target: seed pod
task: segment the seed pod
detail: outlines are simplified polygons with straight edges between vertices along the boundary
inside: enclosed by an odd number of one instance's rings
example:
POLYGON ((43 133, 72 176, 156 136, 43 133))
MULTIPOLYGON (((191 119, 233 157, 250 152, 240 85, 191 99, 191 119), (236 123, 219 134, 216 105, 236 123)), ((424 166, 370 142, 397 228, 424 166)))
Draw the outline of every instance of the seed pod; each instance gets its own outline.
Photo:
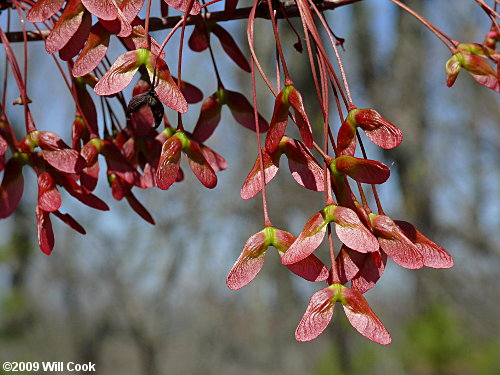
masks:
POLYGON ((154 124, 154 128, 158 128, 161 123, 164 113, 164 109, 163 105, 157 96, 154 90, 150 89, 150 90, 144 93, 134 96, 130 101, 127 108, 126 113, 127 117, 130 117, 131 114, 136 112, 140 110, 144 105, 148 105, 152 112, 153 116, 155 120, 154 124))

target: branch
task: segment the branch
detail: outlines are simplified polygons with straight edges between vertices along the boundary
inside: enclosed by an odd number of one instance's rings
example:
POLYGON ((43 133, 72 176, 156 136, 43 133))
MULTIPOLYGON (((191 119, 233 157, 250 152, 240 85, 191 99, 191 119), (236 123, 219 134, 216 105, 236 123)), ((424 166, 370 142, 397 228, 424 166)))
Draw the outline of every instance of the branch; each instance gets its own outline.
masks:
MULTIPOLYGON (((202 22, 203 16, 208 21, 221 22, 248 18, 252 7, 238 8, 231 17, 227 16, 224 11, 219 11, 208 13, 204 15, 200 14, 188 17, 186 25, 194 25, 202 22)), ((182 16, 173 16, 169 17, 151 18, 149 27, 150 31, 157 31, 172 28, 181 20, 182 16)), ((362 0, 325 0, 316 6, 320 11, 329 10, 361 1, 362 0)), ((286 13, 289 18, 299 16, 298 6, 297 8, 295 1, 289 1, 282 3, 286 13)), ((50 30, 44 30, 40 32, 36 31, 27 31, 27 41, 33 41, 41 40, 49 35, 50 30)), ((260 4, 257 9, 256 18, 271 19, 266 4, 260 4)), ((23 32, 10 32, 5 34, 11 43, 19 42, 23 41, 23 32)), ((283 18, 283 14, 278 11, 278 18, 283 18)))

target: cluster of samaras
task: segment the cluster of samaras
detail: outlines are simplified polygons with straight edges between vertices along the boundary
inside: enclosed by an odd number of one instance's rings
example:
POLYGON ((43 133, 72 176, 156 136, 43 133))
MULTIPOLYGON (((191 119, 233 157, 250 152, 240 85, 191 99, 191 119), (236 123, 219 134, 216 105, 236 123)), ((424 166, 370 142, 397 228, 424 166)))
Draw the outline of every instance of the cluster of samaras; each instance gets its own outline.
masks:
MULTIPOLYGON (((385 149, 396 148, 402 141, 402 132, 372 109, 358 109, 352 102, 344 74, 342 85, 329 61, 315 24, 315 17, 323 23, 336 49, 331 32, 313 0, 297 0, 318 97, 325 121, 324 130, 325 146, 317 145, 301 95, 290 79, 279 40, 275 17, 271 20, 285 79, 282 86, 278 75, 278 90, 273 89, 255 54, 253 24, 259 0, 254 1, 247 28, 252 59, 250 64, 229 33, 217 23, 200 18, 187 44, 195 52, 211 49, 210 35, 214 34, 229 57, 243 70, 252 73, 253 106, 243 94, 224 88, 214 57, 210 52, 217 78, 217 90, 203 102, 197 123, 191 132, 184 130, 181 114, 187 112, 189 104, 202 101, 203 92, 180 78, 182 43, 179 48, 178 78, 172 76, 165 61, 164 47, 176 30, 185 30, 187 15, 198 15, 205 6, 194 0, 161 0, 161 14, 166 16, 170 5, 185 14, 160 46, 149 34, 150 0, 146 20, 137 17, 145 0, 18 0, 0 1, 0 10, 13 7, 30 22, 43 24, 49 32, 45 40, 46 49, 54 58, 76 105, 75 119, 72 125, 72 145, 68 145, 55 133, 37 129, 29 108, 26 77, 27 55, 23 74, 5 32, 0 28, 0 37, 21 96, 13 103, 24 106, 26 135, 19 141, 6 113, 5 94, 0 111, 0 169, 4 172, 0 192, 0 218, 6 218, 14 212, 23 194, 23 167, 30 166, 38 177, 38 202, 36 208, 39 245, 43 253, 50 254, 54 246, 51 214, 79 232, 86 232, 71 215, 61 212, 60 187, 86 205, 99 210, 108 210, 108 205, 93 193, 100 176, 100 155, 105 161, 107 177, 114 199, 127 201, 133 210, 150 223, 155 221, 131 191, 134 187, 167 189, 184 177, 179 161, 184 154, 194 175, 207 189, 217 186, 217 172, 228 168, 224 158, 204 144, 214 132, 221 119, 222 107, 227 105, 237 123, 259 134, 267 132, 264 146, 258 145, 258 157, 241 190, 242 199, 249 199, 262 192, 265 212, 265 229, 250 237, 227 278, 230 289, 239 289, 252 281, 263 266, 265 253, 271 244, 277 249, 285 266, 306 280, 327 283, 327 287, 314 294, 296 332, 299 342, 314 339, 325 329, 331 319, 335 303, 341 302, 350 322, 362 335, 381 344, 390 343, 390 336, 362 295, 376 284, 384 271, 388 257, 404 268, 417 269, 424 267, 447 268, 453 265, 452 257, 408 222, 393 220, 384 213, 375 188, 389 178, 389 168, 381 162, 367 158, 362 147, 363 158, 355 157, 361 131, 375 144, 385 149), (281 156, 286 157, 292 177, 304 187, 325 194, 325 207, 311 217, 298 237, 273 227, 268 217, 265 189, 277 173, 281 156), (273 115, 268 123, 258 112, 255 91, 255 66, 259 71, 276 98, 273 115), (337 101, 341 123, 335 137, 329 125, 328 110, 329 83, 337 101), (116 36, 127 50, 111 65, 106 57, 111 35, 116 36), (313 254, 326 236, 330 250, 331 266, 327 267, 313 254), (378 212, 372 212, 364 195, 362 184, 371 184, 378 212), (112 97, 118 99, 127 117, 126 124, 121 123, 109 103, 112 97), (164 113, 164 104, 178 113, 178 126, 172 128, 164 113), (335 256, 331 235, 332 222, 343 245, 335 256), (126 101, 122 92, 133 80, 138 72, 139 77, 134 86, 132 100, 126 101), (293 139, 285 134, 289 121, 297 125, 301 139, 293 139), (89 89, 99 96, 104 124, 99 124, 95 100, 89 89), (69 76, 61 68, 60 59, 67 64, 69 76), (360 199, 352 191, 353 180, 360 199), (164 120, 165 130, 156 130, 164 120), (347 113, 342 115, 341 104, 345 105, 347 113)), ((447 85, 453 84, 461 68, 465 69, 480 83, 499 92, 499 74, 490 64, 498 65, 500 54, 494 49, 500 38, 499 23, 494 23, 483 44, 458 43, 440 33, 453 55, 446 65, 447 85)), ((270 12, 285 12, 283 4, 265 0, 270 12)), ((238 0, 226 0, 226 16, 232 16, 238 0)), ((294 46, 302 52, 301 39, 294 46)), ((492 9, 491 17, 499 17, 492 9)))

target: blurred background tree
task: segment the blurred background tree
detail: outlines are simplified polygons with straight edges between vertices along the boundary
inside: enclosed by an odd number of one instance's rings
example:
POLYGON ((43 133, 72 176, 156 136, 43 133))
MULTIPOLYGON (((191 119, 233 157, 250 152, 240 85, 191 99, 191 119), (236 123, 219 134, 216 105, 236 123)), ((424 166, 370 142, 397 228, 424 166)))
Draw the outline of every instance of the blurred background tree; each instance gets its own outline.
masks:
MULTIPOLYGON (((498 159, 500 106, 498 95, 478 85, 464 73, 451 90, 445 87, 444 63, 449 54, 418 22, 385 0, 364 1, 326 13, 336 34, 346 38, 344 56, 349 81, 361 107, 373 107, 403 130, 404 140, 399 148, 379 154, 392 171, 390 182, 380 187, 382 200, 392 216, 410 221, 452 254, 456 265, 448 271, 428 269, 415 272, 389 265, 380 287, 366 294, 368 299, 393 336, 393 344, 383 348, 355 334, 345 334, 347 320, 337 313, 334 324, 317 340, 305 344, 294 341, 293 332, 316 286, 297 282, 298 278, 280 266, 278 256, 267 256, 266 265, 256 280, 238 292, 228 291, 224 281, 246 238, 257 231, 261 216, 259 199, 241 201, 238 191, 255 158, 255 141, 241 128, 232 126, 228 113, 223 115, 224 138, 214 135, 211 146, 223 143, 230 169, 221 174, 218 188, 208 192, 197 184, 174 185, 168 192, 148 191, 140 195, 158 223, 154 228, 136 217, 126 206, 114 202, 111 212, 97 214, 83 207, 78 218, 91 234, 83 237, 56 224, 56 231, 61 234, 50 259, 41 253, 31 239, 36 238, 34 210, 35 201, 23 200, 21 208, 0 226, 0 361, 53 361, 96 362, 97 374, 277 374, 346 375, 361 374, 492 375, 500 373, 499 339, 500 287, 497 276, 499 265, 498 159)), ((406 3, 440 25, 456 39, 466 42, 481 41, 490 21, 473 2, 443 2, 411 0, 406 3)), ((274 224, 298 234, 307 217, 321 207, 321 197, 298 188, 284 172, 269 186, 274 224)), ((305 97, 315 96, 309 71, 304 71, 299 57, 291 69, 302 74, 295 82, 305 97)), ((224 72, 233 89, 247 90, 230 64, 224 72)), ((194 54, 186 52, 186 76, 201 74, 194 54)), ((263 34, 258 53, 271 59, 275 50, 263 34)), ((261 104, 261 112, 269 119, 273 100, 261 104)), ((245 21, 233 21, 227 25, 235 31, 245 21)), ((32 75, 48 68, 31 65, 32 75)), ((43 111, 45 104, 33 103, 33 111, 43 111)), ((282 43, 290 45, 296 40, 291 36, 282 43)), ((215 87, 215 82, 205 82, 208 90, 215 87)), ((71 113, 60 123, 70 123, 71 113)), ((101 186, 100 195, 111 194, 101 186)), ((55 120, 47 113, 45 123, 55 120)))

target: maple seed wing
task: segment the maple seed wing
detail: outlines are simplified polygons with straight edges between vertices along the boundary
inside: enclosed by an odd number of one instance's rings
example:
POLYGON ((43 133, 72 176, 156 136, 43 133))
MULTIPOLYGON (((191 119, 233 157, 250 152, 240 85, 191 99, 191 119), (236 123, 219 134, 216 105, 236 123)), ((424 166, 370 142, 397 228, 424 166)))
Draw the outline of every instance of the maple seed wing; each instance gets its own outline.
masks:
MULTIPOLYGON (((263 186, 263 180, 261 171, 260 166, 260 160, 257 156, 255 163, 244 182, 242 187, 240 193, 241 198, 246 200, 251 198, 255 196, 262 190, 263 186)), ((278 171, 279 167, 279 158, 275 158, 270 155, 263 149, 262 151, 264 172, 266 185, 274 178, 278 171)))
POLYGON ((221 114, 222 104, 218 98, 217 94, 212 94, 203 102, 198 120, 195 127, 193 131, 192 138, 198 142, 204 142, 212 135, 219 123, 221 118, 221 114))
POLYGON ((103 77, 99 81, 94 88, 95 93, 99 95, 111 95, 121 91, 129 85, 138 69, 141 64, 139 60, 138 51, 134 50, 135 51, 130 51, 120 55, 103 77))
POLYGON ((182 147, 182 142, 176 136, 172 136, 163 144, 162 151, 155 177, 156 184, 160 189, 165 190, 169 188, 176 180, 180 165, 180 159, 182 147))
POLYGON ((80 54, 76 60, 72 69, 72 75, 75 77, 80 77, 92 72, 103 59, 108 49, 110 38, 110 34, 101 23, 96 23, 91 29, 87 41, 80 54))
POLYGON ((61 197, 56 187, 54 179, 48 172, 44 172, 38 176, 38 206, 43 210, 48 212, 52 212, 58 210, 62 203, 61 197))
MULTIPOLYGON (((183 80, 181 80, 181 85, 180 90, 181 92, 184 96, 188 104, 192 104, 200 102, 203 98, 203 94, 201 90, 197 87, 192 84, 187 82, 183 80)), ((172 77, 175 83, 178 84, 178 79, 174 77, 172 77)))
POLYGON ((246 58, 230 34, 223 28, 217 24, 213 27, 212 31, 217 37, 221 43, 222 46, 227 55, 243 70, 249 73, 251 72, 250 66, 246 58))
POLYGON ((284 152, 287 156, 289 168, 293 178, 301 185, 311 190, 320 192, 324 192, 324 173, 322 168, 321 168, 302 142, 289 138, 284 145, 284 152))
POLYGON ((184 151, 188 157, 189 164, 193 172, 200 182, 206 187, 210 189, 214 188, 217 183, 217 177, 214 171, 203 155, 199 145, 195 142, 191 141, 189 145, 184 150, 184 151))
MULTIPOLYGON (((326 280, 329 274, 328 270, 321 260, 312 254, 301 261, 287 266, 292 272, 308 281, 317 282, 326 280)), ((279 252, 280 256, 283 256, 296 239, 296 237, 290 233, 279 229, 275 229, 273 245, 279 252)))
POLYGON ((313 143, 314 141, 311 126, 304 107, 302 98, 298 90, 293 87, 290 91, 288 95, 288 100, 295 113, 295 117, 296 123, 299 129, 300 134, 304 143, 309 149, 313 147, 313 143))
POLYGON ((357 158, 356 157, 344 155, 335 159, 335 166, 338 171, 346 175, 359 182, 370 184, 382 184, 390 177, 390 169, 383 163, 373 160, 357 158))
POLYGON ((373 341, 382 345, 388 345, 391 341, 391 336, 382 323, 371 309, 366 300, 360 293, 349 288, 343 288, 341 291, 345 303, 343 303, 344 310, 349 321, 356 330, 365 337, 373 341))
POLYGON ((151 215, 148 211, 134 195, 131 191, 129 194, 125 196, 126 199, 132 209, 142 218, 146 221, 153 225, 155 225, 155 221, 151 215))
POLYGON ((189 37, 188 45, 190 49, 196 52, 201 52, 207 49, 209 45, 209 39, 210 33, 206 28, 204 23, 196 24, 194 28, 190 38, 189 37))
POLYGON ((260 231, 249 238, 245 244, 242 252, 232 268, 226 279, 226 283, 229 288, 233 290, 237 290, 243 287, 252 281, 260 271, 264 263, 264 259, 265 253, 268 247, 266 243, 266 238, 264 231, 260 231))
POLYGON ((45 46, 47 53, 52 54, 58 51, 66 45, 79 28, 83 18, 84 13, 87 12, 79 0, 70 0, 66 5, 61 16, 56 23, 48 36, 46 40, 45 46))
POLYGON ((288 102, 285 102, 283 96, 284 92, 283 90, 276 96, 273 114, 268 131, 265 142, 266 149, 271 153, 275 151, 278 147, 285 133, 286 128, 288 121, 289 106, 288 102))
POLYGON ((0 218, 5 218, 11 215, 15 211, 22 197, 24 188, 24 180, 22 172, 22 165, 16 158, 11 158, 6 164, 2 181, 0 188, 0 218))
POLYGON ((202 144, 200 144, 201 151, 203 155, 206 160, 210 165, 215 172, 221 171, 227 169, 228 165, 224 158, 216 152, 208 147, 202 144))
POLYGON ((407 238, 413 242, 423 256, 424 266, 435 268, 451 268, 454 263, 450 254, 445 250, 422 234, 419 230, 410 223, 403 221, 395 220, 395 222, 402 230, 407 238))
POLYGON ((59 51, 59 56, 61 60, 68 61, 77 55, 84 46, 89 36, 92 25, 92 15, 88 12, 84 12, 82 18, 81 22, 77 30, 74 34, 68 41, 59 51))
MULTIPOLYGON (((170 6, 185 13, 188 11, 189 3, 190 5, 190 0, 162 0, 170 6)), ((194 0, 192 7, 190 11, 190 15, 196 15, 200 13, 201 8, 199 3, 198 0, 194 0)))
POLYGON ((167 65, 163 59, 159 58, 156 63, 157 56, 151 53, 147 69, 152 83, 153 79, 155 65, 157 70, 156 75, 155 91, 159 100, 169 107, 178 112, 182 113, 186 113, 188 109, 188 105, 186 100, 170 73, 167 65))
POLYGON ((362 128, 373 143, 384 149, 392 149, 398 146, 402 141, 402 134, 401 130, 391 123, 383 118, 378 112, 372 109, 361 109, 356 112, 354 116, 356 124, 362 128))
POLYGON ((28 21, 33 23, 38 22, 44 22, 60 10, 64 4, 65 0, 38 0, 26 14, 26 18, 28 21))
POLYGON ((291 271, 300 277, 306 280, 313 282, 319 282, 324 281, 329 277, 329 272, 327 268, 322 261, 313 254, 312 254, 304 259, 296 263, 288 265, 287 266, 291 271))
POLYGON ((337 206, 334 211, 334 218, 333 220, 336 224, 335 228, 338 238, 348 247, 363 253, 376 251, 380 248, 377 240, 374 236, 363 224, 355 212, 349 208, 337 206))
MULTIPOLYGON (((387 254, 379 251, 365 254, 360 253, 354 250, 346 248, 347 257, 348 257, 358 270, 358 271, 351 279, 351 288, 363 294, 372 288, 380 278, 384 272, 387 261, 387 254)), ((344 261, 345 265, 349 261, 344 261)))
POLYGON ((121 10, 126 20, 130 23, 132 23, 140 11, 145 1, 146 0, 124 0, 122 3, 121 10))
POLYGON ((106 20, 113 20, 117 18, 118 14, 118 7, 114 0, 81 0, 82 3, 89 12, 101 19, 106 20))
POLYGON ((297 239, 284 254, 281 260, 283 265, 288 265, 299 262, 307 257, 316 250, 323 240, 326 230, 326 225, 329 224, 321 210, 311 217, 305 225, 301 233, 297 239))
POLYGON ((311 298, 305 313, 302 318, 296 330, 295 335, 297 341, 302 342, 311 341, 320 335, 327 327, 333 315, 334 309, 333 291, 328 288, 325 288, 315 293, 311 298))
POLYGON ((43 253, 50 255, 54 246, 54 235, 50 218, 50 214, 37 206, 36 209, 37 226, 38 234, 38 240, 39 246, 43 253))
POLYGON ((393 220, 386 216, 382 215, 378 215, 371 220, 375 235, 376 235, 381 248, 386 252, 389 257, 402 267, 410 269, 421 269, 424 265, 423 256, 415 245, 408 239, 400 228, 396 224, 393 220))
MULTIPOLYGON (((239 93, 227 90, 226 89, 227 99, 227 104, 229 107, 233 116, 237 122, 246 128, 256 132, 256 126, 254 116, 254 111, 253 107, 246 98, 246 97, 239 93)), ((262 116, 259 113, 258 117, 259 131, 261 133, 268 131, 269 126, 262 116)))
POLYGON ((339 155, 347 155, 352 156, 355 154, 356 146, 356 127, 350 124, 347 118, 342 124, 339 130, 337 138, 337 147, 339 155))
POLYGON ((86 234, 86 232, 84 228, 69 214, 65 213, 66 214, 63 214, 59 211, 55 211, 52 213, 67 225, 76 231, 84 235, 86 234))
POLYGON ((45 161, 53 167, 62 172, 67 173, 73 174, 81 172, 85 166, 85 161, 76 150, 69 149, 53 150, 55 151, 42 150, 41 155, 45 161))

